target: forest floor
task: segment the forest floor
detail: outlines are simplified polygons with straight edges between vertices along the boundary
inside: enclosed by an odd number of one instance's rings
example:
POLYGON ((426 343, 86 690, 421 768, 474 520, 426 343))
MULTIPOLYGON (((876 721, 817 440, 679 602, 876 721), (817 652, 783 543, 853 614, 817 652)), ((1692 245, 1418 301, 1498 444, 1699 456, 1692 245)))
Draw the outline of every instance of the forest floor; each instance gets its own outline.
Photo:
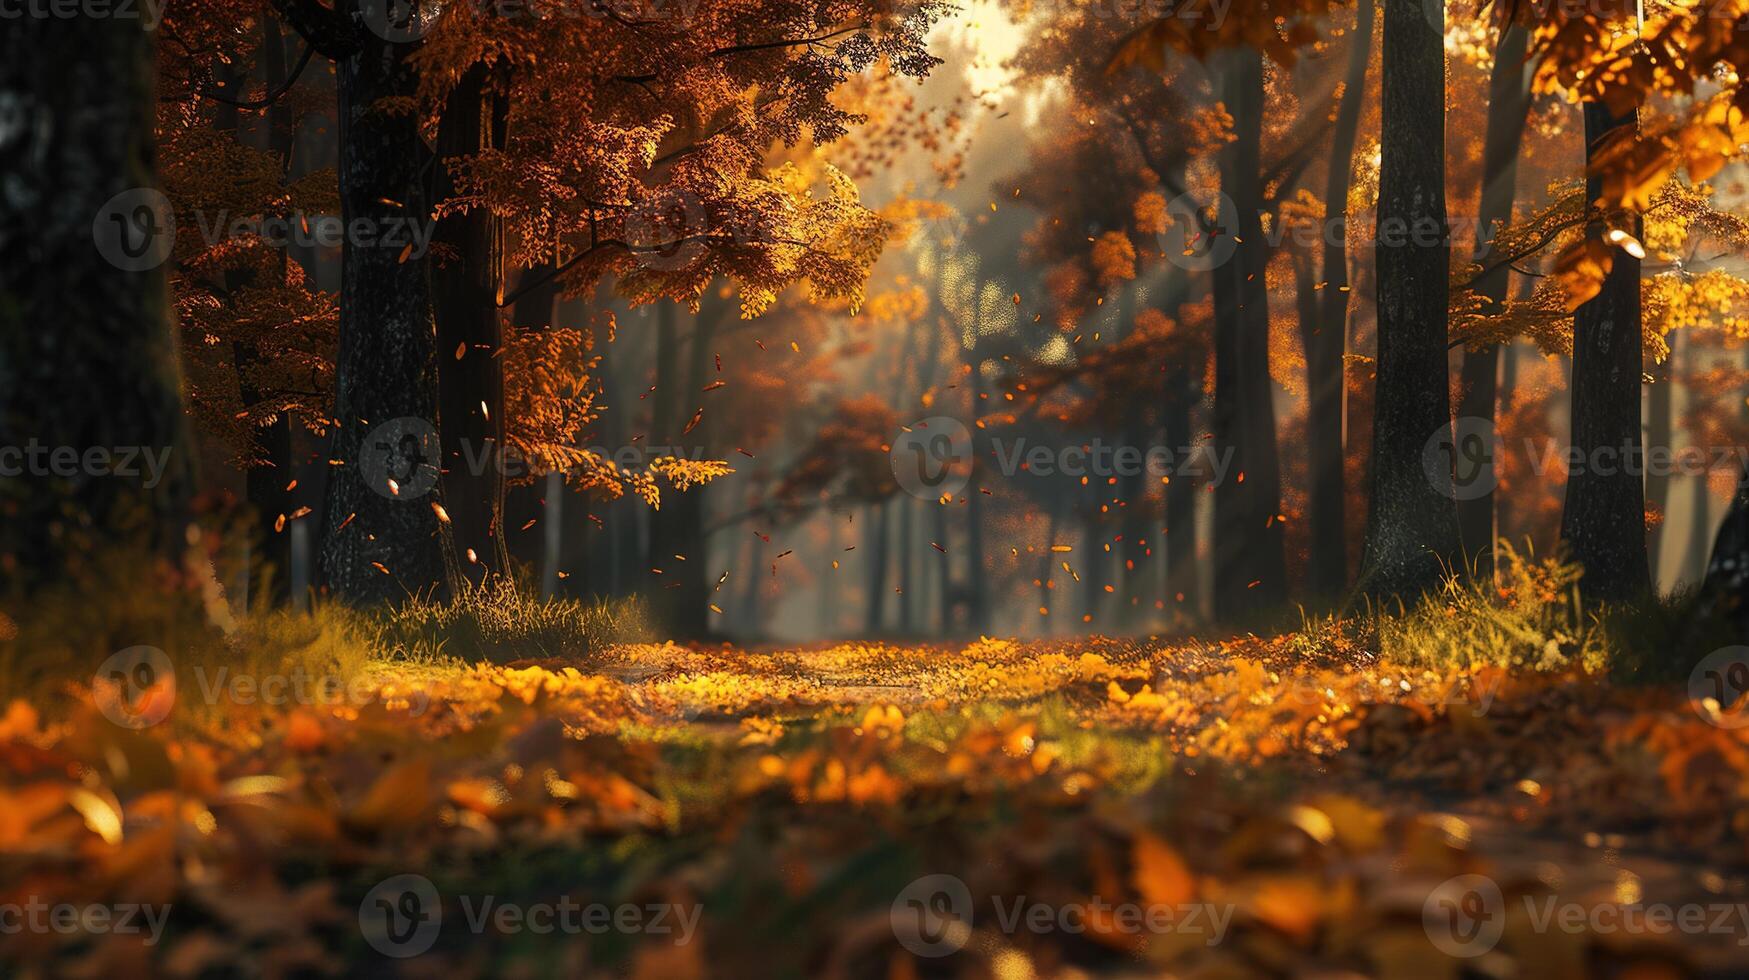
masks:
POLYGON ((1100 639, 765 650, 626 644, 588 662, 378 664, 331 688, 180 672, 141 691, 95 682, 58 718, 15 700, 0 721, 0 960, 14 976, 578 975, 915 977, 1196 976, 1740 976, 1749 970, 1749 732, 1676 684, 1621 686, 1581 666, 1422 668, 1388 665, 1364 644, 1303 633, 1205 643, 1100 639))

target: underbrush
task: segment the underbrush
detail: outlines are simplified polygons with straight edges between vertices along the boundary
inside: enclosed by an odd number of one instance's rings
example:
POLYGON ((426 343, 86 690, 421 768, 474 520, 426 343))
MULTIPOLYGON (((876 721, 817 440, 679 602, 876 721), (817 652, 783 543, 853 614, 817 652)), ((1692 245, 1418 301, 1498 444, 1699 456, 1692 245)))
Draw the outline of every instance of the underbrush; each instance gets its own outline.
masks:
POLYGON ((651 632, 644 604, 638 599, 584 600, 557 597, 543 598, 507 578, 494 578, 481 585, 468 585, 450 602, 415 596, 400 606, 375 612, 368 617, 374 650, 388 658, 419 661, 439 658, 506 663, 521 660, 579 660, 600 655, 612 645, 650 640, 651 632))
POLYGON ((1323 662, 1374 658, 1382 665, 1439 670, 1468 670, 1492 666, 1515 671, 1550 672, 1578 669, 1624 681, 1653 682, 1680 680, 1709 652, 1732 642, 1724 625, 1698 620, 1690 593, 1619 603, 1586 602, 1580 596, 1581 567, 1556 557, 1536 557, 1499 542, 1494 576, 1486 578, 1456 574, 1447 577, 1438 593, 1415 605, 1366 603, 1341 617, 1306 618, 1287 646, 1306 661, 1323 662))
POLYGON ((397 607, 358 609, 333 601, 317 601, 309 611, 281 609, 246 614, 229 606, 216 585, 189 587, 149 561, 116 560, 94 567, 75 587, 48 591, 0 605, 0 691, 46 706, 67 703, 103 676, 134 685, 157 683, 150 675, 163 666, 174 670, 179 718, 197 723, 209 720, 221 704, 269 704, 282 697, 302 701, 329 696, 388 670, 405 679, 454 673, 471 663, 558 659, 579 662, 603 656, 608 646, 645 639, 649 633, 642 605, 634 600, 596 601, 539 597, 505 579, 467 589, 450 602, 416 597, 397 607))

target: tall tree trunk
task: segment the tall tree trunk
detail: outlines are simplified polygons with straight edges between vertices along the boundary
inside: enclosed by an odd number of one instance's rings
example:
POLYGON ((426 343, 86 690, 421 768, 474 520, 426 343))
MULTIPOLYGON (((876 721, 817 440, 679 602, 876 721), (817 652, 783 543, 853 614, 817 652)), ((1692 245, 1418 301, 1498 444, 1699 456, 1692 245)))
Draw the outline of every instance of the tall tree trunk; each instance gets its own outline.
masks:
MULTIPOLYGON (((251 564, 257 575, 250 585, 250 606, 257 608, 282 606, 289 598, 291 571, 291 524, 281 522, 298 510, 295 496, 291 419, 281 412, 273 422, 258 429, 254 437, 259 461, 245 472, 245 495, 255 525, 251 543, 258 556, 251 564)), ((296 134, 293 112, 282 97, 267 112, 267 142, 269 151, 280 161, 284 179, 291 179, 296 134)), ((268 18, 263 25, 263 80, 271 91, 284 83, 288 73, 282 32, 276 22, 268 18)), ((254 345, 238 343, 233 348, 240 381, 240 398, 245 405, 260 401, 262 394, 253 387, 245 366, 259 358, 254 345)), ((293 259, 287 249, 279 257, 282 282, 293 259)))
MULTIPOLYGON (((1685 342, 1684 331, 1676 330, 1667 335, 1670 351, 1664 362, 1653 369, 1654 380, 1650 387, 1646 421, 1648 452, 1669 452, 1673 449, 1675 365, 1679 350, 1685 342)), ((1657 583, 1668 537, 1671 497, 1671 475, 1668 467, 1647 467, 1645 491, 1647 506, 1659 515, 1659 520, 1649 529, 1648 542, 1649 573, 1653 584, 1657 583)))
MULTIPOLYGON (((1198 484, 1186 474, 1179 474, 1165 485, 1165 515, 1166 603, 1174 618, 1181 614, 1195 619, 1200 608, 1199 577, 1197 573, 1197 541, 1196 496, 1198 484)), ((1166 444, 1175 453, 1193 445, 1192 407, 1201 400, 1201 375, 1186 371, 1174 371, 1168 375, 1168 396, 1164 404, 1163 421, 1166 444)))
MULTIPOLYGON (((675 637, 690 639, 702 638, 708 631, 708 549, 704 531, 705 486, 682 492, 664 488, 661 510, 651 518, 651 567, 663 569, 657 594, 662 621, 675 637)), ((682 443, 689 436, 683 432, 695 413, 711 359, 710 345, 724 306, 707 300, 697 315, 692 316, 693 329, 683 362, 674 321, 677 314, 672 304, 664 304, 664 318, 658 332, 657 425, 652 427, 651 440, 659 440, 664 452, 691 455, 682 443)))
POLYGON ((1213 273, 1216 321, 1215 448, 1232 452, 1231 477, 1217 486, 1215 530, 1215 615, 1223 620, 1286 600, 1285 565, 1280 522, 1275 520, 1280 504, 1280 483, 1271 382, 1268 373, 1268 309, 1264 275, 1268 257, 1261 229, 1260 151, 1263 92, 1261 54, 1248 46, 1231 51, 1225 76, 1226 104, 1234 119, 1234 138, 1222 157, 1222 189, 1234 206, 1238 228, 1222 230, 1240 239, 1236 253, 1213 273))
POLYGON ((983 358, 975 353, 971 360, 971 375, 969 382, 970 415, 974 424, 970 426, 973 461, 973 478, 963 492, 966 496, 965 508, 967 525, 966 570, 968 579, 965 585, 968 630, 981 636, 989 631, 989 612, 987 596, 989 566, 984 549, 983 495, 979 488, 977 462, 980 458, 976 450, 977 433, 984 431, 976 423, 983 411, 984 377, 981 369, 983 358))
POLYGON ((884 500, 865 509, 862 547, 865 551, 868 573, 865 609, 865 632, 871 636, 878 635, 883 626, 888 556, 888 544, 892 507, 898 504, 898 500, 884 500))
MULTIPOLYGON (((1529 77, 1525 64, 1528 30, 1513 22, 1502 26, 1490 82, 1490 96, 1483 155, 1483 174, 1477 222, 1477 261, 1486 267, 1496 259, 1490 251, 1495 222, 1509 221, 1514 203, 1518 159, 1529 102, 1529 77)), ((1494 465, 1491 446, 1475 474, 1465 474, 1486 492, 1459 494, 1458 507, 1461 539, 1466 557, 1474 564, 1477 577, 1491 577, 1496 529, 1493 487, 1494 465)), ((1485 419, 1487 431, 1493 431, 1497 402, 1497 373, 1501 355, 1498 344, 1479 349, 1465 348, 1461 371, 1459 417, 1485 419)), ((1502 264, 1479 277, 1474 287, 1488 312, 1500 313, 1509 284, 1509 269, 1502 264)))
MULTIPOLYGON (((439 426, 444 470, 442 484, 456 560, 455 571, 473 585, 510 570, 503 520, 506 467, 523 463, 505 459, 503 437, 504 392, 502 319, 498 305, 502 297, 504 248, 501 222, 482 206, 441 218, 433 239, 445 247, 451 265, 434 277, 433 294, 437 333, 439 426)), ((463 74, 441 113, 436 136, 443 200, 458 192, 450 166, 502 144, 508 104, 502 94, 492 91, 487 67, 478 63, 463 74)))
POLYGON ((1384 0, 1382 59, 1382 154, 1377 219, 1377 364, 1370 501, 1361 579, 1370 594, 1411 599, 1436 587, 1460 548, 1455 501, 1423 464, 1424 449, 1443 432, 1449 446, 1451 419, 1447 358, 1450 249, 1444 191, 1444 81, 1443 12, 1413 0, 1384 0))
MULTIPOLYGON (((1749 473, 1740 474, 1737 490, 1716 535, 1701 587, 1701 616, 1709 618, 1717 615, 1731 623, 1740 642, 1749 642, 1749 473)), ((1697 484, 1705 487, 1705 476, 1697 477, 1697 484)), ((1700 527, 1705 527, 1703 508, 1700 527)))
MULTIPOLYGON (((1642 355, 1639 260, 1618 247, 1600 293, 1575 311, 1571 414, 1572 446, 1587 463, 1568 476, 1560 536, 1586 571, 1579 587, 1586 598, 1616 600, 1645 594, 1651 590, 1644 521, 1641 439, 1642 355)), ((1584 106, 1588 166, 1599 141, 1621 127, 1636 125, 1637 112, 1615 117, 1603 104, 1589 103, 1584 106)), ((1600 177, 1587 178, 1587 199, 1595 202, 1602 191, 1600 177)), ((1589 225, 1587 234, 1601 238, 1607 229, 1600 218, 1589 225)), ((1640 235, 1637 218, 1632 233, 1640 235)))
MULTIPOLYGON (((552 561, 553 569, 547 569, 547 562, 559 556, 547 554, 548 531, 554 532, 561 550, 565 541, 565 529, 571 525, 567 512, 586 506, 586 502, 561 484, 556 493, 549 493, 549 481, 542 477, 506 486, 503 511, 506 547, 514 566, 541 567, 543 581, 564 567, 562 561, 552 561), (549 522, 548 515, 557 518, 549 522)), ((508 329, 540 332, 558 327, 560 299, 556 280, 540 278, 552 275, 552 264, 548 263, 521 272, 520 282, 533 284, 515 300, 508 329)), ((553 582, 555 591, 571 586, 570 577, 588 578, 570 570, 567 579, 553 582)))
POLYGON ((283 17, 322 54, 335 60, 338 96, 339 184, 342 222, 349 231, 342 248, 340 316, 332 442, 319 563, 320 579, 332 593, 355 603, 390 601, 439 588, 446 578, 435 502, 440 501, 436 390, 437 356, 428 261, 407 251, 405 229, 423 226, 432 210, 425 179, 432 159, 412 114, 384 109, 385 100, 412 99, 419 79, 410 59, 417 45, 389 42, 340 11, 310 0, 270 0, 283 17), (358 227, 373 231, 367 240, 352 233, 358 227))
POLYGON ((1325 194, 1326 224, 1340 220, 1341 234, 1325 234, 1322 257, 1322 288, 1315 322, 1301 319, 1308 378, 1307 449, 1308 453, 1310 560, 1306 578, 1310 593, 1327 596, 1338 594, 1345 588, 1348 576, 1344 458, 1345 360, 1349 298, 1346 211, 1352 176, 1352 162, 1366 90, 1366 79, 1374 28, 1374 0, 1358 0, 1342 94, 1333 133, 1325 194))
MULTIPOLYGON (((648 394, 652 401, 651 420, 643 445, 647 455, 652 446, 671 444, 675 433, 674 408, 679 394, 677 390, 680 361, 677 320, 678 304, 665 301, 657 304, 653 388, 648 394)), ((659 615, 667 613, 667 597, 662 594, 671 581, 667 576, 668 567, 674 564, 673 554, 663 554, 666 515, 657 512, 649 523, 644 561, 651 597, 659 615)))
POLYGON ((175 333, 163 263, 169 258, 173 216, 156 183, 153 119, 156 105, 152 40, 136 19, 88 16, 19 18, 0 32, 0 103, 9 106, 11 135, 0 143, 0 445, 26 451, 26 458, 2 460, 24 472, 0 479, 0 581, 20 592, 66 582, 101 545, 137 543, 178 563, 184 547, 195 473, 181 397, 175 333), (132 457, 136 475, 123 474, 113 450, 131 447, 164 460, 157 482, 138 456, 132 457), (43 447, 40 466, 30 460, 31 447, 43 447))

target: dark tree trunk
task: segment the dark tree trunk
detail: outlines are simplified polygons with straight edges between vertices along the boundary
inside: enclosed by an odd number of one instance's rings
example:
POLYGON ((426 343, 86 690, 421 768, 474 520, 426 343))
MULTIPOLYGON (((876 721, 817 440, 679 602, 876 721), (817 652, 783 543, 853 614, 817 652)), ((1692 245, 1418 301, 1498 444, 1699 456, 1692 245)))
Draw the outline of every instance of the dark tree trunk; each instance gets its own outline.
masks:
POLYGON ((1225 620, 1286 599, 1285 567, 1281 524, 1275 518, 1280 506, 1280 483, 1271 382, 1268 372, 1268 308, 1264 274, 1268 257, 1261 228, 1262 192, 1259 166, 1263 94, 1261 54, 1252 47, 1232 51, 1225 76, 1226 104, 1234 119, 1234 137, 1222 159, 1222 188, 1233 204, 1238 228, 1222 230, 1241 241, 1232 257, 1214 271, 1216 334, 1215 449, 1233 451, 1229 477, 1216 488, 1215 551, 1215 616, 1225 620))
POLYGON ((976 452, 977 440, 976 433, 985 431, 975 424, 983 411, 984 378, 981 370, 983 358, 975 353, 972 358, 969 399, 973 424, 969 427, 972 437, 974 464, 972 480, 964 490, 967 527, 966 572, 968 579, 965 588, 969 632, 984 635, 989 629, 989 609, 987 595, 988 564, 984 549, 983 495, 980 491, 979 472, 976 464, 980 458, 976 452))
POLYGON ((173 216, 157 190, 152 126, 155 107, 153 43, 136 19, 78 16, 20 18, 0 30, 0 102, 8 106, 10 138, 0 139, 0 447, 44 447, 40 470, 26 458, 4 460, 20 475, 0 477, 0 580, 20 592, 67 581, 100 545, 139 544, 177 562, 185 547, 194 465, 181 399, 175 334, 165 275, 173 216), (166 460, 156 483, 138 455, 129 455, 135 475, 127 475, 114 455, 105 465, 87 452, 132 453, 131 446, 166 460))
MULTIPOLYGON (((1503 27, 1490 80, 1490 98, 1484 146, 1482 183, 1477 222, 1478 247, 1477 261, 1486 268, 1495 260, 1490 247, 1495 223, 1509 221, 1514 203, 1518 159, 1529 101, 1528 75, 1524 66, 1529 32, 1521 25, 1513 24, 1503 27)), ((1475 473, 1466 475, 1487 491, 1478 495, 1461 494, 1457 504, 1463 548, 1479 579, 1492 574, 1494 542, 1497 536, 1493 484, 1494 461, 1490 449, 1475 473)), ((1497 373, 1501 355, 1498 344, 1479 349, 1465 348, 1461 371, 1459 417, 1487 420, 1486 430, 1492 432, 1497 406, 1497 373)), ((1474 285, 1488 312, 1499 313, 1508 290, 1510 269, 1503 265, 1488 270, 1474 285)))
POLYGON ((1325 234, 1322 259, 1322 288, 1315 322, 1301 320, 1308 379, 1308 414, 1307 418, 1309 558, 1306 580, 1311 593, 1328 597, 1344 590, 1348 576, 1344 458, 1345 361, 1349 296, 1346 213, 1352 173, 1352 161, 1365 96, 1374 22, 1373 0, 1359 0, 1341 99, 1335 124, 1325 194, 1326 224, 1340 220, 1341 234, 1325 234))
MULTIPOLYGON (((258 462, 245 471, 246 500, 255 525, 251 543, 258 557, 251 563, 250 606, 260 609, 281 606, 289 600, 291 571, 291 516, 298 508, 292 484, 294 480, 291 419, 282 412, 273 422, 257 430, 255 440, 258 462)), ((267 112, 267 147, 281 162, 282 174, 290 178, 296 135, 294 115, 282 97, 267 112)), ((277 23, 269 19, 264 23, 263 64, 264 83, 273 91, 285 82, 288 71, 282 34, 277 23)), ((259 356, 253 344, 238 343, 233 350, 240 380, 240 399, 246 406, 260 401, 263 395, 251 385, 246 367, 259 356)), ((288 252, 280 253, 282 282, 292 260, 288 252)))
POLYGON ((888 559, 888 544, 892 507, 899 505, 897 500, 887 500, 865 509, 862 547, 866 554, 868 573, 865 609, 865 632, 871 636, 880 634, 883 625, 888 559))
MULTIPOLYGON (((443 495, 459 574, 472 585, 507 572, 509 559, 503 524, 506 467, 524 467, 524 461, 506 459, 503 441, 504 387, 500 303, 503 281, 503 237, 500 222, 486 208, 478 207, 442 218, 433 239, 443 246, 449 264, 434 277, 432 293, 437 330, 439 427, 443 462, 443 495)), ((442 112, 436 137, 442 199, 457 193, 448 169, 459 158, 467 158, 501 144, 507 107, 504 97, 492 91, 486 67, 478 64, 463 74, 442 112)))
MULTIPOLYGON (((1197 568, 1196 482, 1186 474, 1179 474, 1164 486, 1165 510, 1166 604, 1175 616, 1181 613, 1195 619, 1200 609, 1200 592, 1197 568)), ((1168 396, 1164 404, 1163 421, 1166 444, 1175 453, 1193 444, 1192 407, 1201 400, 1201 375, 1177 369, 1168 375, 1168 396)))
MULTIPOLYGON (((1673 451, 1675 365, 1679 350, 1685 342, 1683 330, 1676 330, 1667 335, 1670 351, 1664 362, 1653 369, 1654 379, 1650 386, 1646 425, 1649 451, 1673 451)), ((1671 473, 1667 467, 1647 468, 1645 489, 1647 507, 1659 514, 1659 519, 1648 531, 1648 562, 1651 581, 1656 585, 1667 542, 1671 540, 1668 535, 1671 498, 1671 473)))
MULTIPOLYGON (((1635 597, 1650 591, 1644 516, 1641 439, 1642 355, 1639 260, 1618 248, 1600 293, 1575 311, 1571 414, 1572 445, 1586 463, 1568 476, 1560 536, 1585 572, 1579 588, 1586 598, 1613 600, 1635 597)), ((1603 104, 1584 105, 1588 160, 1600 140, 1618 128, 1636 125, 1637 113, 1614 117, 1603 104)), ((1587 197, 1595 202, 1601 191, 1601 178, 1587 179, 1587 197)), ((1596 237, 1605 234, 1604 222, 1594 221, 1587 233, 1596 237)))
MULTIPOLYGON (((503 521, 507 550, 514 565, 540 569, 543 581, 553 574, 546 566, 548 531, 557 530, 562 549, 571 511, 588 503, 563 485, 558 489, 555 527, 548 527, 547 514, 556 512, 543 506, 549 495, 549 481, 542 476, 506 486, 503 521)), ((509 329, 540 332, 559 326, 558 310, 559 302, 557 282, 548 278, 517 296, 509 329)), ((520 282, 531 283, 553 274, 551 263, 523 271, 520 282)), ((555 590, 569 588, 573 577, 587 579, 571 569, 566 579, 555 582, 555 590)))
MULTIPOLYGON (((1701 614, 1702 618, 1721 617, 1730 623, 1740 641, 1749 642, 1749 472, 1740 476, 1737 490, 1715 537, 1703 580, 1701 614)), ((1696 516, 1704 536, 1705 510, 1704 504, 1696 516)), ((1697 484, 1705 488, 1705 476, 1696 478, 1697 484)))
MULTIPOLYGON (((664 487, 660 510, 651 516, 651 567, 663 569, 657 595, 662 620, 675 638, 694 639, 705 637, 709 629, 708 549, 704 529, 706 486, 680 492, 664 487)), ((710 347, 723 307, 707 300, 698 314, 692 316, 692 335, 683 361, 671 304, 666 304, 666 319, 659 328, 657 389, 652 397, 659 399, 657 425, 652 427, 651 439, 660 439, 660 451, 694 457, 686 439, 703 440, 683 432, 696 412, 712 359, 710 347), (684 364, 686 372, 683 379, 679 373, 684 364)))
POLYGON ((1680 571, 1681 576, 1691 582, 1702 582, 1709 563, 1709 546, 1712 542, 1711 502, 1706 474, 1700 474, 1690 478, 1690 521, 1688 539, 1680 571))
POLYGON ((335 61, 338 96, 339 186, 342 220, 348 232, 342 248, 340 316, 332 442, 319 562, 320 581, 335 595, 356 603, 381 602, 439 589, 446 581, 439 521, 433 506, 441 498, 436 393, 437 354, 428 260, 410 240, 409 230, 423 228, 432 209, 425 182, 433 159, 413 114, 384 110, 383 100, 414 98, 418 79, 410 59, 417 45, 389 42, 342 11, 308 0, 270 0, 283 18, 322 54, 335 61))
POLYGON ((1376 387, 1369 513, 1361 583, 1370 594, 1411 599, 1435 588, 1460 548, 1455 504, 1447 481, 1439 481, 1423 463, 1429 440, 1449 442, 1451 419, 1447 359, 1450 249, 1444 191, 1444 68, 1442 11, 1436 18, 1417 0, 1385 0, 1382 57, 1382 148, 1376 253, 1378 310, 1376 387))

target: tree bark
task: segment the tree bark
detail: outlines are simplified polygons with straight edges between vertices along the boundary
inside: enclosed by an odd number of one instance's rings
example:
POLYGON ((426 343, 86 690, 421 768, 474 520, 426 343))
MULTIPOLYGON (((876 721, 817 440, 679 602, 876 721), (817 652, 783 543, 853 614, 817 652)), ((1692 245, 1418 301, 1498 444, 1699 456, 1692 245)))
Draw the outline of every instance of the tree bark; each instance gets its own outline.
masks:
POLYGON ((1376 388, 1369 511, 1360 585, 1371 594, 1410 600, 1437 587, 1460 547, 1455 501, 1423 463, 1429 441, 1449 443, 1451 420, 1447 357, 1450 247, 1444 189, 1444 82, 1443 13, 1414 0, 1383 0, 1381 163, 1376 252, 1378 324, 1376 388))
MULTIPOLYGON (((1529 102, 1529 77, 1525 66, 1528 32, 1521 24, 1503 25, 1490 81, 1490 100, 1484 141, 1483 172, 1477 223, 1477 261, 1487 267, 1491 258, 1491 242, 1495 223, 1509 221, 1514 203, 1518 159, 1529 102)), ((1457 503, 1463 551, 1480 579, 1492 575, 1494 542, 1497 536, 1494 493, 1494 463, 1491 450, 1472 477, 1488 490, 1477 496, 1463 495, 1457 503)), ((1459 417, 1485 419, 1492 432, 1498 400, 1497 375, 1501 352, 1497 344, 1478 349, 1465 348, 1461 371, 1459 417)), ((1509 285, 1509 269, 1503 265, 1489 270, 1473 286, 1488 312, 1499 314, 1509 285)))
MULTIPOLYGON (((283 412, 271 423, 259 429, 254 437, 260 461, 245 471, 245 497, 255 524, 252 545, 258 556, 251 564, 250 607, 255 608, 282 606, 289 600, 291 571, 291 523, 282 526, 280 521, 297 511, 293 472, 291 419, 283 412)), ((281 161, 282 172, 289 180, 296 137, 295 118, 282 97, 267 112, 267 148, 281 161)), ((288 73, 282 34, 277 23, 268 18, 263 25, 263 80, 271 91, 284 84, 288 73)), ((240 399, 245 405, 257 403, 263 396, 248 383, 245 366, 259 355, 252 344, 238 344, 233 347, 241 384, 240 399)), ((293 259, 287 250, 279 255, 282 281, 293 259)))
MULTIPOLYGON (((662 568, 657 595, 661 619, 675 638, 700 639, 709 632, 707 574, 709 553, 704 527, 704 502, 707 486, 680 492, 664 488, 661 509, 651 516, 651 568, 662 568)), ((691 448, 682 445, 688 435, 683 431, 693 416, 711 362, 710 347, 720 316, 726 315, 722 306, 707 299, 699 313, 691 317, 694 330, 683 356, 674 321, 677 313, 672 304, 664 304, 665 319, 658 327, 657 425, 652 427, 651 439, 660 439, 661 451, 679 454, 691 448), (684 364, 686 373, 683 380, 679 374, 684 364)))
MULTIPOLYGON (((1651 450, 1673 451, 1675 365, 1679 350, 1685 341, 1683 330, 1676 330, 1667 335, 1670 351, 1664 362, 1653 369, 1654 379, 1650 387, 1646 424, 1648 445, 1651 450)), ((1651 581, 1656 586, 1667 542, 1671 540, 1668 535, 1671 498, 1671 472, 1666 468, 1647 468, 1645 489, 1647 506, 1657 512, 1659 519, 1648 531, 1648 562, 1651 581)))
POLYGON ((1275 519, 1280 507, 1280 483, 1271 382, 1268 373, 1268 307, 1264 273, 1267 260, 1261 226, 1260 154, 1263 89, 1261 53, 1249 47, 1233 50, 1225 76, 1226 104, 1234 119, 1234 139, 1222 156, 1222 189, 1233 204, 1238 228, 1221 230, 1241 241, 1230 259, 1214 271, 1216 350, 1214 430, 1216 450, 1232 450, 1229 478, 1216 487, 1214 615, 1223 620, 1286 601, 1285 563, 1280 522, 1275 519))
POLYGON ((195 466, 181 399, 175 331, 164 264, 169 257, 170 208, 156 189, 153 121, 156 104, 152 40, 136 19, 81 17, 23 17, 0 31, 0 103, 9 106, 11 135, 0 140, 0 446, 23 451, 19 475, 0 478, 0 579, 19 594, 69 582, 102 546, 140 546, 178 564, 185 548, 195 466), (156 482, 135 449, 164 459, 156 482), (128 454, 134 474, 123 473, 120 454, 128 454), (43 447, 40 467, 31 462, 32 447, 43 447))
POLYGON ((409 249, 409 230, 423 228, 432 208, 425 180, 432 158, 412 114, 384 109, 382 100, 415 98, 418 78, 410 59, 418 45, 387 41, 341 11, 310 0, 270 0, 277 11, 317 51, 335 62, 338 97, 339 183, 342 222, 348 232, 342 244, 340 317, 332 439, 318 571, 320 581, 332 594, 354 603, 391 602, 409 594, 435 592, 446 580, 435 504, 441 499, 436 393, 436 342, 428 258, 409 249))
MULTIPOLYGON (((478 585, 488 577, 509 572, 509 556, 503 524, 506 467, 524 463, 505 458, 503 438, 504 393, 502 319, 498 305, 502 296, 504 249, 501 222, 482 206, 440 219, 433 239, 444 246, 451 265, 433 279, 433 296, 439 357, 437 374, 444 500, 451 521, 448 528, 455 555, 455 571, 468 583, 478 585)), ((448 165, 502 144, 507 105, 503 94, 492 92, 486 66, 477 64, 465 72, 449 97, 438 124, 437 147, 442 188, 440 200, 458 193, 448 165)))
POLYGON ((1333 137, 1325 193, 1326 225, 1339 220, 1341 233, 1324 235, 1322 262, 1322 285, 1315 322, 1302 319, 1302 335, 1308 375, 1307 448, 1308 452, 1310 560, 1307 572, 1308 592, 1325 596, 1338 595, 1346 586, 1348 575, 1344 457, 1345 360, 1349 298, 1346 210, 1352 176, 1352 162, 1365 95, 1374 23, 1373 0, 1359 0, 1333 137))
MULTIPOLYGON (((1650 592, 1650 579, 1645 535, 1641 430, 1642 358, 1639 260, 1618 248, 1600 292, 1575 312, 1571 413, 1572 445, 1585 463, 1568 476, 1560 533, 1574 560, 1585 568, 1580 593, 1590 599, 1623 600, 1650 592)), ((1588 162, 1600 139, 1622 127, 1636 125, 1637 111, 1616 117, 1602 104, 1588 103, 1584 107, 1588 162)), ((1587 197, 1594 202, 1601 193, 1601 179, 1592 175, 1587 181, 1587 197)), ((1600 237, 1606 232, 1603 221, 1595 220, 1587 234, 1600 237)), ((1640 235, 1638 219, 1631 233, 1640 235)))

